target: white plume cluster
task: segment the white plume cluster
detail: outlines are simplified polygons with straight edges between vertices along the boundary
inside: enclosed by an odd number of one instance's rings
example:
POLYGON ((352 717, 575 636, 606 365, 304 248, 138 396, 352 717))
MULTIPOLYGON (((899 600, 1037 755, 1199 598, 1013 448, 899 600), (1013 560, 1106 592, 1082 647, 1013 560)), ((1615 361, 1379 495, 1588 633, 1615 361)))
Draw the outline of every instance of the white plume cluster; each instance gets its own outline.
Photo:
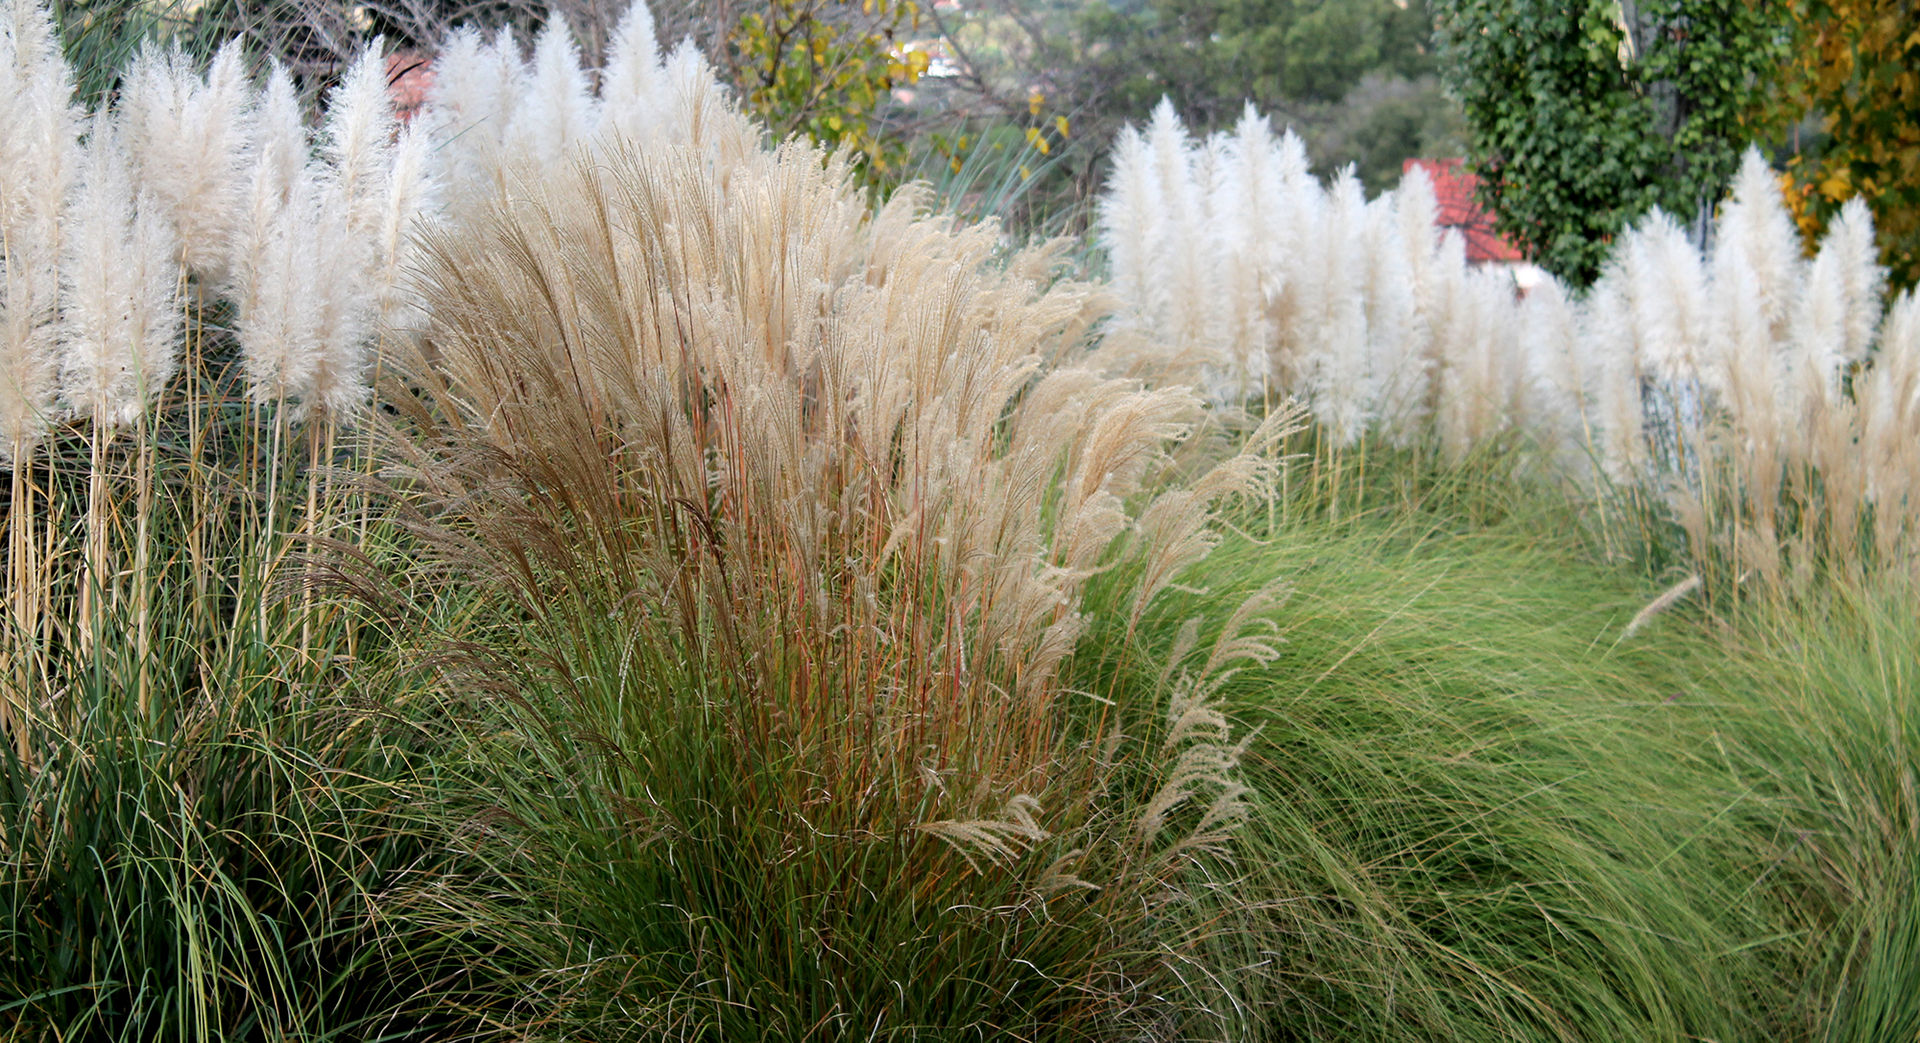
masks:
POLYGON ((761 131, 729 106, 710 68, 689 43, 663 57, 644 1, 633 4, 600 69, 587 67, 564 20, 550 20, 526 61, 510 32, 455 31, 436 62, 437 86, 421 118, 404 128, 395 119, 379 41, 366 49, 324 100, 318 125, 308 125, 290 75, 275 66, 260 84, 250 79, 238 44, 227 44, 204 72, 176 48, 147 47, 129 65, 117 107, 90 114, 79 110, 48 12, 39 0, 0 0, 0 265, 0 460, 32 447, 59 417, 87 413, 115 425, 136 418, 173 376, 188 300, 229 300, 252 400, 347 421, 362 407, 381 338, 417 330, 424 314, 407 286, 420 222, 464 222, 504 191, 559 175, 589 150, 647 149, 666 144, 689 145, 713 159, 735 159, 759 148, 761 131))
POLYGON ((463 223, 503 191, 560 177, 586 151, 605 155, 621 149, 647 150, 667 145, 689 146, 717 161, 716 173, 760 147, 761 130, 729 105, 715 74, 689 40, 662 57, 645 0, 636 0, 621 19, 600 69, 589 69, 564 18, 552 17, 535 40, 529 62, 509 29, 486 36, 469 26, 451 33, 435 62, 435 82, 419 124, 429 144, 424 175, 445 188, 447 220, 463 223))
POLYGON ((1414 420, 1429 414, 1433 359, 1428 347, 1438 323, 1476 323, 1465 271, 1434 262, 1439 245, 1423 228, 1410 242, 1407 213, 1432 213, 1431 193, 1403 205, 1391 195, 1369 203, 1351 173, 1324 187, 1310 176, 1303 146, 1292 133, 1276 136, 1267 120, 1249 106, 1233 132, 1194 142, 1164 100, 1144 133, 1129 128, 1115 141, 1112 176, 1100 202, 1100 234, 1109 256, 1114 290, 1129 305, 1128 320, 1160 364, 1185 372, 1218 403, 1294 395, 1309 403, 1335 439, 1348 443, 1373 426, 1409 438, 1414 420))
POLYGON ((1458 235, 1437 232, 1432 185, 1416 167, 1396 190, 1366 202, 1349 172, 1323 185, 1307 175, 1303 149, 1290 132, 1278 137, 1250 106, 1233 132, 1195 141, 1164 101, 1143 133, 1130 128, 1118 137, 1098 213, 1114 291, 1126 304, 1116 349, 1147 356, 1198 384, 1218 404, 1291 396, 1305 402, 1334 444, 1348 444, 1370 429, 1398 445, 1423 440, 1453 459, 1506 432, 1519 432, 1552 472, 1583 479, 1594 462, 1609 481, 1699 503, 1704 466, 1730 469, 1752 510, 1750 544, 1773 541, 1770 506, 1796 468, 1819 476, 1820 498, 1846 500, 1850 481, 1875 508, 1877 538, 1920 526, 1920 453, 1907 449, 1920 433, 1920 367, 1913 342, 1920 327, 1910 295, 1880 320, 1885 274, 1876 262, 1872 223, 1863 202, 1848 203, 1811 261, 1806 260, 1774 175, 1756 151, 1747 153, 1704 255, 1677 221, 1658 211, 1622 235, 1596 284, 1578 300, 1550 277, 1523 297, 1500 269, 1468 265, 1458 235))

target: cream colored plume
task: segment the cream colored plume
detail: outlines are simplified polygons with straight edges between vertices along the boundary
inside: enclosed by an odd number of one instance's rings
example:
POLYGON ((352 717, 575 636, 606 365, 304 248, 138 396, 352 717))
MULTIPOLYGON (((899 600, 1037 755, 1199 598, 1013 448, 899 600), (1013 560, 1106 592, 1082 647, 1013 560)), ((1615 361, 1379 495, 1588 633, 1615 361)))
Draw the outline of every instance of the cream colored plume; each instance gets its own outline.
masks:
POLYGON ((31 0, 0 0, 0 133, 0 462, 33 449, 52 423, 58 364, 56 329, 63 214, 77 162, 80 117, 72 102, 72 75, 61 53, 48 10, 31 0))
POLYGON ((178 366, 185 315, 178 296, 180 274, 172 228, 157 212, 153 196, 136 194, 113 123, 105 113, 95 116, 82 157, 79 181, 68 211, 62 291, 63 321, 62 395, 76 413, 93 415, 98 423, 107 427, 130 425, 163 392, 178 366))
POLYGON ((248 136, 250 92, 241 47, 236 40, 220 49, 205 77, 196 74, 191 61, 180 49, 148 44, 135 59, 127 74, 117 117, 136 181, 158 200, 175 233, 184 266, 206 286, 222 286, 230 276, 231 246, 240 225, 249 157, 248 136))

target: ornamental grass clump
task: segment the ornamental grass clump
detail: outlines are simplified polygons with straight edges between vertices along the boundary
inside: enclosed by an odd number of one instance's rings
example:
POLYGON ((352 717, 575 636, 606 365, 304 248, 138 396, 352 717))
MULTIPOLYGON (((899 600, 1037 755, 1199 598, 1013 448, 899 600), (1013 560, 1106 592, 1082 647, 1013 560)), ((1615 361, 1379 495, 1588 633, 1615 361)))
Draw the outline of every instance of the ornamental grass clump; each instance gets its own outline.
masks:
POLYGON ((499 944, 552 970, 529 983, 528 1017, 556 1012, 596 1038, 1098 1038, 1218 1035, 1234 984, 1200 944, 1223 924, 1245 791, 1235 767, 1245 741, 1211 704, 1212 685, 1239 660, 1268 656, 1253 603, 1217 643, 1168 656, 1149 685, 1073 673, 1090 612, 1137 621, 1212 541, 1211 504, 1259 485, 1266 468, 1250 453, 1202 467, 1197 397, 1105 375, 1085 364, 1087 331, 1102 315, 1093 287, 1060 279, 1051 246, 996 257, 997 230, 923 214, 924 193, 905 191, 871 215, 844 159, 797 144, 716 161, 711 140, 749 137, 740 117, 722 111, 681 148, 608 152, 561 177, 516 182, 469 224, 432 236, 421 289, 433 322, 411 367, 388 480, 443 566, 510 603, 510 621, 467 662, 482 690, 508 693, 483 737, 500 782, 466 809, 483 828, 473 845, 511 884, 474 918, 496 930, 499 944), (1092 599, 1094 576, 1131 576, 1092 599))
MULTIPOLYGON (((0 642, 0 1036, 8 1039, 365 1039, 416 1032, 474 1037, 486 999, 457 931, 426 928, 412 899, 454 877, 451 860, 403 810, 421 802, 414 784, 431 747, 395 708, 418 684, 360 617, 301 591, 293 556, 302 543, 350 519, 370 546, 389 534, 325 468, 359 463, 323 448, 363 401, 367 375, 342 366, 334 395, 315 384, 260 392, 253 321, 272 289, 243 283, 263 270, 252 256, 234 257, 250 227, 242 175, 262 165, 317 186, 346 186, 347 151, 314 155, 284 75, 274 77, 262 103, 230 49, 203 75, 180 54, 151 49, 126 73, 116 106, 82 111, 48 11, 25 0, 5 0, 0 22, 0 464, 6 467, 6 587, 0 642)), ((318 315, 338 300, 369 301, 371 250, 277 288, 318 315)), ((326 344, 312 337, 293 346, 311 355, 326 344)), ((312 242, 325 227, 287 229, 312 242)), ((363 193, 328 187, 342 201, 363 193)))

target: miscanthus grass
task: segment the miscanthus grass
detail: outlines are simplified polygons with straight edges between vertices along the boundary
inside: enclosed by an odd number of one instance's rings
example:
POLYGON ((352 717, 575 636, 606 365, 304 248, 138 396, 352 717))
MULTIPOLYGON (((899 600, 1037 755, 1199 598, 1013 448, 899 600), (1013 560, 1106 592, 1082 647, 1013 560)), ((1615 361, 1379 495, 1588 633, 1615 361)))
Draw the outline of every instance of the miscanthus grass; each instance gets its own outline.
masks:
MULTIPOLYGON (((676 149, 613 155, 558 180, 516 181, 473 224, 433 238, 422 290, 434 320, 430 349, 403 372, 422 406, 395 429, 396 486, 441 565, 510 600, 519 619, 470 660, 477 677, 510 697, 487 741, 501 781, 472 800, 507 890, 476 917, 549 970, 529 981, 530 1015, 558 1011, 584 1034, 630 1038, 1080 1038, 1217 1036, 1232 1021, 1234 981, 1205 958, 1226 904, 1245 792, 1235 767, 1245 739, 1212 706, 1212 685, 1239 662, 1266 657, 1255 597, 1215 642, 1165 656, 1156 682, 1068 684, 1091 615, 1137 620, 1212 543, 1211 505, 1260 487, 1266 465, 1254 454, 1197 459, 1198 402, 1186 388, 1153 389, 1088 367, 1084 339, 1101 312, 1091 287, 1058 279, 1052 251, 1038 247, 995 262, 996 231, 925 214, 911 192, 870 215, 843 159, 795 145, 723 159, 699 137, 676 149), (1082 596, 1090 578, 1124 566, 1137 581, 1099 604, 1082 596)), ((738 137, 727 111, 701 133, 738 137)))

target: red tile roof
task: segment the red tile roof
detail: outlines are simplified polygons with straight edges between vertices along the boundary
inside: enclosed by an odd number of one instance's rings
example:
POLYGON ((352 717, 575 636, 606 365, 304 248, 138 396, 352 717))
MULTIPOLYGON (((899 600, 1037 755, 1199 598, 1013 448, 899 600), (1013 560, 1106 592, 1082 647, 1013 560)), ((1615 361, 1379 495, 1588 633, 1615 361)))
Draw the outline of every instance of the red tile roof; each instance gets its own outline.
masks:
POLYGON ((1467 260, 1471 263, 1516 263, 1525 260, 1523 253, 1495 231, 1492 217, 1478 205, 1474 197, 1478 181, 1464 166, 1464 160, 1457 158, 1441 159, 1409 159, 1403 162, 1403 173, 1417 165, 1425 171, 1432 184, 1437 204, 1436 225, 1458 231, 1464 240, 1467 260))
POLYGON ((429 57, 418 52, 398 51, 386 55, 385 68, 389 91, 394 103, 396 116, 403 123, 408 122, 424 105, 434 79, 434 71, 429 57))

